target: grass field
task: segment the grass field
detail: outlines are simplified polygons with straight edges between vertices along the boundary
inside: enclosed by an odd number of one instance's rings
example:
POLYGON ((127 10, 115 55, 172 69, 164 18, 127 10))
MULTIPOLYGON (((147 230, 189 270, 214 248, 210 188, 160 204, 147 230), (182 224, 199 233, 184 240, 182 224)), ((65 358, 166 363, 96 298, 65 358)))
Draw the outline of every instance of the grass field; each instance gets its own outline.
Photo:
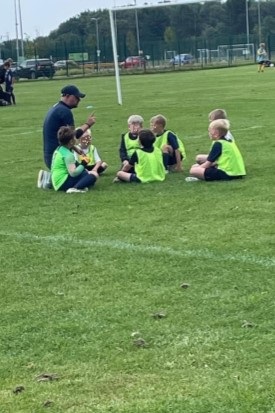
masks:
POLYGON ((18 106, 0 108, 1 154, 0 301, 1 308, 0 337, 0 413, 39 413, 47 410, 56 413, 270 413, 275 412, 274 290, 275 286, 274 225, 274 98, 275 70, 271 68, 259 75, 254 66, 237 68, 166 74, 122 77, 123 107, 117 105, 114 77, 73 80, 88 95, 74 111, 76 123, 82 125, 93 105, 97 118, 94 128, 95 144, 110 168, 88 194, 66 194, 36 189, 37 172, 43 166, 41 130, 44 116, 49 107, 58 100, 61 88, 68 82, 63 80, 18 82, 15 87, 18 106), (165 183, 145 185, 111 184, 119 164, 118 147, 128 116, 135 113, 141 114, 148 125, 151 116, 162 112, 168 119, 168 127, 176 131, 184 140, 188 157, 183 174, 169 174, 165 183), (217 107, 226 108, 231 122, 231 129, 245 159, 248 174, 245 180, 221 183, 186 183, 184 179, 197 152, 208 152, 210 142, 207 134, 208 112, 217 107), (38 381, 37 376, 45 373, 57 375, 57 379, 38 381))

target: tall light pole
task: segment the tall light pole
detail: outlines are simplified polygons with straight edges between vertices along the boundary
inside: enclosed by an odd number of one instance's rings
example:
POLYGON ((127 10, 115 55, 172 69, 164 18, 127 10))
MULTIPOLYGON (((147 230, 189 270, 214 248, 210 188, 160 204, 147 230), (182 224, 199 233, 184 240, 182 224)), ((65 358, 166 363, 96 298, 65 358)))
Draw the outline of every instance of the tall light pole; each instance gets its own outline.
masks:
MULTIPOLYGON (((140 43, 139 26, 137 10, 135 7, 135 21, 136 29, 137 45, 138 52, 139 56, 141 54, 140 43)), ((134 0, 135 5, 136 7, 136 0, 134 0)))
POLYGON ((19 19, 20 25, 21 44, 21 56, 24 61, 24 44, 23 33, 22 20, 21 9, 21 5, 20 0, 18 0, 19 19))
POLYGON ((262 40, 262 36, 261 23, 261 15, 260 4, 260 0, 258 0, 258 28, 259 44, 260 44, 262 40))
POLYGON ((17 62, 19 62, 19 50, 18 33, 18 24, 17 13, 17 9, 16 0, 14 0, 15 16, 15 22, 16 38, 16 52, 17 62))
POLYGON ((90 19, 93 21, 95 21, 96 27, 96 40, 97 56, 97 71, 101 70, 100 69, 100 54, 101 52, 99 46, 99 37, 98 20, 101 18, 96 18, 94 17, 90 19))
POLYGON ((249 17, 248 2, 250 0, 245 0, 246 4, 246 31, 247 43, 248 45, 250 41, 249 34, 249 17))

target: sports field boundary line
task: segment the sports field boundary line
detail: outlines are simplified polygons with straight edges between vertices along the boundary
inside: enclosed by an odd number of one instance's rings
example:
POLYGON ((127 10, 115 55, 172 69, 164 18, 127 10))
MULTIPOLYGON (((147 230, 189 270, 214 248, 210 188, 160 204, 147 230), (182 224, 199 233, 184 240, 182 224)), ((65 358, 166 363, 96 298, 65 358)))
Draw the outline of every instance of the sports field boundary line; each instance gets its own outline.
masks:
POLYGON ((159 245, 141 245, 118 240, 109 240, 105 239, 91 240, 85 240, 69 235, 56 235, 42 236, 29 233, 21 233, 0 231, 0 236, 8 237, 17 240, 24 240, 32 242, 39 242, 49 244, 58 244, 63 243, 78 246, 110 248, 117 250, 133 252, 133 253, 140 252, 144 254, 157 254, 168 255, 180 258, 193 258, 208 259, 220 262, 224 261, 239 262, 256 265, 267 268, 271 268, 275 267, 275 257, 259 257, 251 253, 244 254, 236 253, 218 254, 214 251, 211 251, 206 248, 202 249, 184 249, 179 250, 159 245))

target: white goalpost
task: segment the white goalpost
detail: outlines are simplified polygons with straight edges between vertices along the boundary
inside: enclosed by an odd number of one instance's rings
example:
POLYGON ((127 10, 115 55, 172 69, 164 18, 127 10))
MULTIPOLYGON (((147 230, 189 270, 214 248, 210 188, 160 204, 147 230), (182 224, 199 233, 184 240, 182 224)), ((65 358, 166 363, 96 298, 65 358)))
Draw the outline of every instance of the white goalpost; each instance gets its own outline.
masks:
POLYGON ((114 12, 117 12, 121 10, 134 10, 146 8, 166 7, 186 4, 197 3, 204 3, 209 2, 214 0, 205 0, 201 1, 197 0, 178 0, 180 1, 175 0, 169 1, 171 0, 162 0, 155 4, 145 4, 140 6, 135 4, 131 5, 115 7, 109 9, 109 13, 111 32, 112 40, 113 56, 114 62, 116 83, 118 104, 122 106, 122 96, 120 78, 118 61, 116 33, 114 21, 114 12))

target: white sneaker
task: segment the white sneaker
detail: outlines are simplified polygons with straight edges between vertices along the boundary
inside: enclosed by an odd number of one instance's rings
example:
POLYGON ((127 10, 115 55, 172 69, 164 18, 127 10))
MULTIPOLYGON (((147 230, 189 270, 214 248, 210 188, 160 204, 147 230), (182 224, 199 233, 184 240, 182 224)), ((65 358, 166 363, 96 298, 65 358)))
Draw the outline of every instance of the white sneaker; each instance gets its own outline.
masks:
POLYGON ((51 180, 51 173, 48 171, 40 170, 38 175, 37 186, 40 189, 49 189, 52 187, 51 180))
POLYGON ((185 180, 187 182, 196 182, 201 180, 195 177, 189 176, 190 177, 186 177, 185 180))
POLYGON ((74 193, 84 193, 88 192, 86 190, 86 187, 85 189, 69 188, 66 192, 67 194, 74 193))
POLYGON ((43 185, 43 189, 50 189, 52 188, 51 173, 48 171, 44 171, 45 180, 43 185))
POLYGON ((37 182, 37 186, 39 189, 43 187, 42 186, 44 171, 42 170, 40 170, 38 176, 37 182))

